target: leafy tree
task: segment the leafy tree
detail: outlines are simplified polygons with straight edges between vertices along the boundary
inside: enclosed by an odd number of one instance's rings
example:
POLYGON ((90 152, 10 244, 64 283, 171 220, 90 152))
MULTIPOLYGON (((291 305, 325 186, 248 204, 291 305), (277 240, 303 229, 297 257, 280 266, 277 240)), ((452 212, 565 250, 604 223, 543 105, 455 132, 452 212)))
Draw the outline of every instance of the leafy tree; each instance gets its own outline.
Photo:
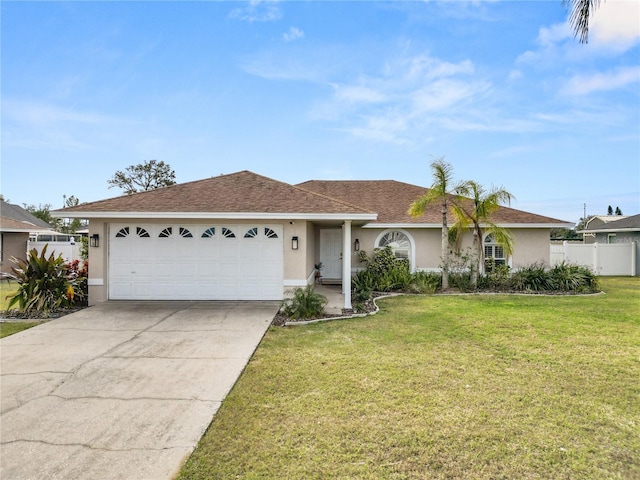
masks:
POLYGON ((558 228, 556 229, 551 229, 550 234, 550 240, 575 240, 580 239, 583 237, 577 233, 575 229, 558 228))
POLYGON ((42 220, 52 226, 55 230, 59 230, 62 225, 62 221, 58 218, 54 218, 51 214, 51 204, 38 204, 37 206, 33 204, 29 205, 27 204, 23 204, 24 209, 36 217, 42 220))
POLYGON ((579 221, 576 225, 575 230, 578 231, 582 230, 586 227, 588 222, 595 216, 591 215, 590 215, 585 218, 586 217, 581 217, 579 221))
POLYGON ((117 171, 112 178, 107 181, 109 188, 117 187, 122 189, 128 194, 151 190, 175 184, 175 171, 171 169, 170 165, 162 161, 150 160, 140 164, 128 166, 124 171, 117 171))
POLYGON ((563 3, 570 5, 569 21, 573 28, 575 37, 579 37, 581 43, 588 43, 589 26, 590 14, 600 5, 600 0, 563 0, 563 3))
MULTIPOLYGON (((62 232, 70 234, 74 233, 78 230, 86 226, 84 222, 79 219, 75 218, 67 223, 68 219, 65 219, 61 228, 62 232)), ((69 197, 63 194, 63 207, 66 208, 76 206, 80 203, 78 198, 73 195, 69 197)))
POLYGON ((623 214, 620 208, 618 207, 616 207, 615 211, 615 215, 619 216, 623 215, 623 214))
POLYGON ((607 211, 607 215, 611 216, 612 214, 613 216, 613 208, 609 204, 607 211))
POLYGON ((493 188, 489 191, 475 181, 466 181, 457 188, 457 196, 467 196, 471 199, 453 202, 453 209, 456 221, 452 228, 455 232, 458 246, 465 231, 469 229, 473 230, 473 243, 471 265, 471 284, 474 289, 477 285, 478 275, 484 273, 484 253, 482 243, 484 232, 491 234, 497 243, 501 245, 508 256, 513 250, 513 238, 510 232, 506 229, 497 225, 491 221, 492 214, 496 212, 502 205, 508 205, 513 198, 513 194, 502 188, 493 188))
POLYGON ((428 206, 436 204, 440 206, 442 218, 442 246, 441 257, 443 262, 442 283, 442 290, 445 291, 449 288, 449 276, 448 272, 449 258, 449 239, 447 218, 447 214, 451 202, 455 202, 455 197, 452 196, 452 192, 455 192, 458 186, 453 184, 453 167, 441 158, 431 163, 431 167, 433 178, 433 183, 427 193, 413 202, 410 207, 408 213, 413 217, 417 217, 423 214, 428 206))

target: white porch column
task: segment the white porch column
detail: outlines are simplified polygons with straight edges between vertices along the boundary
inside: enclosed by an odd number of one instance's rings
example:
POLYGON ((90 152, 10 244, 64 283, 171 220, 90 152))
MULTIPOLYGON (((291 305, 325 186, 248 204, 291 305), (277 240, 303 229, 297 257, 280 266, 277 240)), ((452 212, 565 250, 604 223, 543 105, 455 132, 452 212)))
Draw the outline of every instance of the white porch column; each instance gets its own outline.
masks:
POLYGON ((343 259, 342 266, 342 292, 345 298, 345 302, 344 309, 352 309, 351 298, 351 220, 346 220, 342 226, 343 230, 343 245, 342 252, 343 250, 342 259, 343 259))

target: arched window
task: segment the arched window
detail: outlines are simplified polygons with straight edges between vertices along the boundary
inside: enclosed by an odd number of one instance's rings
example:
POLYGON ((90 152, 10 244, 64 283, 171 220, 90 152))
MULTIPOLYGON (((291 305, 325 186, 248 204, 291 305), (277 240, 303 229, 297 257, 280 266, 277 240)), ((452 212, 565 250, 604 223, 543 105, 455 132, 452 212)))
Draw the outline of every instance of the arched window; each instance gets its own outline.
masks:
POLYGON ((483 243, 484 251, 485 262, 493 260, 496 265, 507 265, 507 260, 503 246, 497 243, 494 238, 492 234, 487 234, 484 239, 483 243))
POLYGON ((377 248, 384 248, 388 246, 391 248, 396 258, 408 260, 412 271, 415 269, 415 250, 414 242, 409 233, 399 230, 386 230, 379 235, 374 246, 377 248))

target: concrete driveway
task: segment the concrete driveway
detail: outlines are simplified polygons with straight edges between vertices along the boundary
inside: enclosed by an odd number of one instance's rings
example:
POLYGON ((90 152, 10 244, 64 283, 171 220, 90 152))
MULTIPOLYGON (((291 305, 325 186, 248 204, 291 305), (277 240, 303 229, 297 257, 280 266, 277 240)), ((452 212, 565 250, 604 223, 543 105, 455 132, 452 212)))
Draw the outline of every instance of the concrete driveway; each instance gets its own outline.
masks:
POLYGON ((138 479, 161 480, 173 477, 194 448, 260 342, 279 306, 277 302, 107 302, 58 319, 1 340, 0 479, 138 479))

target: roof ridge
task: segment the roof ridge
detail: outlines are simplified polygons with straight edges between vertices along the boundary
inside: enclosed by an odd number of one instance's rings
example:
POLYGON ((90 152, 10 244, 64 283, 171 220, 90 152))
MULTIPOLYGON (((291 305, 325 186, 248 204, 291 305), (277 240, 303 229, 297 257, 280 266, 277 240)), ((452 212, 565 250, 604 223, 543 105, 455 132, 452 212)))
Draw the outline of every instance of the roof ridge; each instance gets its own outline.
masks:
MULTIPOLYGON (((64 207, 61 209, 52 210, 55 211, 71 211, 79 209, 78 207, 91 206, 92 204, 96 204, 116 199, 125 197, 129 198, 155 191, 163 191, 171 189, 175 187, 181 187, 185 185, 194 184, 208 181, 215 178, 231 176, 243 173, 254 173, 247 170, 241 170, 243 171, 234 172, 227 174, 221 174, 201 179, 167 185, 148 190, 145 190, 132 193, 125 193, 104 199, 87 202, 83 202, 75 206, 69 207, 64 207)), ((258 174, 254 174, 259 176, 258 174)))
POLYGON ((365 213, 378 213, 371 210, 368 210, 360 206, 343 201, 339 199, 303 188, 296 185, 286 184, 296 189, 319 197, 324 198, 351 208, 354 208, 361 211, 365 213))

